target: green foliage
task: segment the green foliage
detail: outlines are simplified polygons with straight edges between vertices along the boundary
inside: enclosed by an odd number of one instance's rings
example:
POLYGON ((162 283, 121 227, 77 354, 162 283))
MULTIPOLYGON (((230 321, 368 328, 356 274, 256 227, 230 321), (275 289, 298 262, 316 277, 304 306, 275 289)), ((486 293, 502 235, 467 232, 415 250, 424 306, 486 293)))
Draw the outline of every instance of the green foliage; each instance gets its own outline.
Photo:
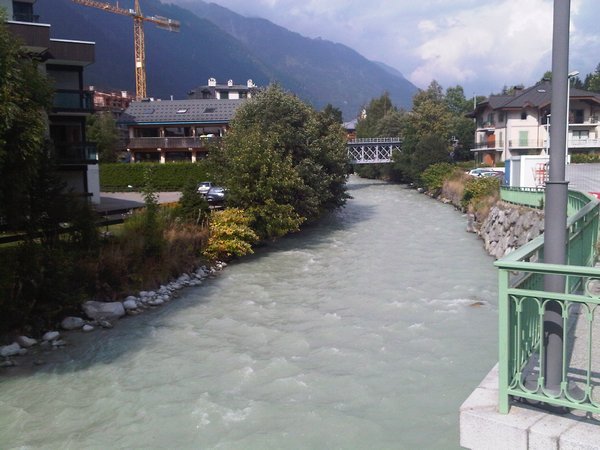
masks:
POLYGON ((119 136, 115 120, 111 112, 101 112, 88 116, 87 121, 87 136, 89 140, 96 143, 99 156, 99 161, 103 163, 110 163, 118 161, 118 152, 116 147, 118 142, 119 136))
POLYGON ((210 224, 209 228, 210 232, 208 243, 203 253, 210 260, 227 260, 233 257, 238 257, 253 253, 252 246, 258 239, 257 235, 252 229, 250 225, 252 221, 252 215, 238 208, 229 208, 219 211, 214 211, 211 215, 210 224))
POLYGON ((320 113, 324 118, 328 118, 331 121, 335 123, 339 123, 339 124, 343 123, 343 115, 341 110, 328 103, 320 113))
POLYGON ((277 86, 272 86, 247 102, 238 110, 220 150, 209 154, 210 171, 215 174, 215 181, 228 188, 228 205, 250 211, 254 215, 253 226, 261 239, 274 238, 295 230, 304 222, 317 219, 323 212, 343 205, 347 197, 345 186, 347 169, 346 162, 345 135, 341 127, 332 116, 317 113, 298 99, 277 86))
POLYGON ((497 195, 499 191, 500 181, 494 177, 471 177, 466 181, 462 199, 461 200, 461 206, 466 209, 471 204, 475 203, 476 201, 485 197, 497 195))
POLYGON ((178 207, 178 215, 185 221, 190 221, 198 224, 202 223, 203 219, 208 214, 209 207, 208 203, 204 197, 197 192, 197 183, 190 179, 184 186, 178 207))
POLYGON ((575 154, 571 155, 571 162, 574 163, 600 163, 600 154, 592 154, 583 153, 579 154, 575 154))
POLYGON ((368 106, 365 109, 365 114, 360 117, 356 126, 356 133, 358 138, 365 138, 382 137, 380 134, 379 123, 389 114, 397 112, 397 108, 393 105, 389 95, 386 91, 382 96, 376 99, 372 99, 368 106))
POLYGON ((100 181, 101 189, 106 192, 115 191, 125 191, 129 190, 128 186, 131 185, 135 189, 139 189, 144 183, 144 174, 145 168, 149 166, 153 167, 153 184, 158 191, 181 191, 186 183, 191 182, 199 183, 198 182, 211 179, 204 161, 195 163, 183 162, 161 164, 153 163, 122 163, 100 164, 100 181))
POLYGON ((0 331, 5 331, 27 321, 41 327, 50 325, 61 316, 77 311, 77 307, 84 297, 86 285, 83 281, 81 260, 83 255, 68 245, 62 243, 52 247, 42 246, 29 240, 16 247, 2 250, 2 256, 10 257, 11 264, 4 267, 0 270, 0 325, 0 331))
POLYGON ((449 179, 454 173, 457 170, 455 165, 448 163, 435 163, 424 170, 420 177, 422 183, 427 190, 431 192, 436 192, 442 188, 445 180, 449 179))
POLYGON ((431 165, 442 162, 449 162, 450 158, 449 147, 446 142, 436 135, 431 134, 423 137, 417 144, 415 148, 411 153, 407 151, 394 157, 395 166, 400 166, 402 173, 412 181, 418 182, 420 177, 421 173, 431 165))
POLYGON ((37 178, 40 167, 49 157, 45 144, 46 122, 46 111, 50 108, 52 100, 52 86, 38 69, 36 63, 19 44, 6 28, 4 14, 0 10, 0 214, 10 227, 20 227, 26 219, 28 211, 24 211, 23 204, 28 203, 32 186, 37 178))

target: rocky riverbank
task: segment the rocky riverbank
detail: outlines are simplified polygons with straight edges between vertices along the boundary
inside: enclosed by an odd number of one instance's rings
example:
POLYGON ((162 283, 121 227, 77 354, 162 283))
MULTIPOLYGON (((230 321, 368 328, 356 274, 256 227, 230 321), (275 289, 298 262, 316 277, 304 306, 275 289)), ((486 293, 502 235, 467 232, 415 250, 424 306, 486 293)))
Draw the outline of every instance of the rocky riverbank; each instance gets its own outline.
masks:
POLYGON ((511 204, 499 201, 491 208, 489 213, 481 224, 475 223, 473 216, 469 215, 468 231, 476 232, 483 239, 486 252, 498 259, 529 242, 544 232, 544 216, 543 211, 511 204))
POLYGON ((202 266, 193 272, 184 274, 175 280, 154 291, 140 291, 137 296, 129 296, 121 301, 109 302, 88 301, 82 304, 82 317, 69 316, 64 318, 57 329, 45 332, 39 340, 29 336, 17 336, 11 344, 0 346, 0 368, 30 367, 43 365, 53 358, 53 353, 69 344, 71 340, 77 339, 77 333, 89 333, 99 329, 111 329, 117 320, 125 316, 133 316, 158 307, 170 302, 178 297, 178 292, 187 287, 198 286, 207 278, 213 276, 227 265, 223 262, 217 262, 213 267, 202 266))

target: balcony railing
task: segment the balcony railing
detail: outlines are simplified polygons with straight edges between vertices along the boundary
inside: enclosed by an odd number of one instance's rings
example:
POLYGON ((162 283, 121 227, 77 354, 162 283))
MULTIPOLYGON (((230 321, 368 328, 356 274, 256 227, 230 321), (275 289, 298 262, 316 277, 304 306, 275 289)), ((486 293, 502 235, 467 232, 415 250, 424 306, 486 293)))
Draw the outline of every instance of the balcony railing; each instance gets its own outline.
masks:
POLYGON ((30 13, 14 13, 13 16, 13 20, 16 21, 20 22, 37 23, 39 22, 39 15, 37 15, 30 13))
MULTIPOLYGON (((499 270, 499 352, 500 413, 508 413, 510 396, 551 405, 594 413, 600 413, 600 397, 597 391, 600 382, 598 368, 599 362, 593 349, 600 345, 600 335, 594 333, 600 326, 597 316, 600 310, 600 268, 594 268, 598 235, 600 204, 596 199, 580 192, 569 191, 569 211, 577 211, 569 216, 567 223, 569 239, 567 249, 568 265, 543 264, 544 236, 540 236, 496 263, 499 270), (549 304, 559 303, 563 321, 562 376, 559 392, 551 392, 545 388, 545 338, 544 315, 549 304), (566 279, 565 293, 544 292, 544 277, 548 275, 560 275, 566 279)), ((535 196, 539 200, 539 191, 523 193, 526 197, 535 196)), ((502 189, 502 199, 508 190, 502 189)))
POLYGON ((569 148, 600 148, 600 139, 569 139, 568 144, 569 148))
POLYGON ((74 144, 55 143, 56 154, 59 164, 95 164, 98 160, 97 147, 95 143, 84 142, 86 143, 74 144))
POLYGON ((476 142, 474 145, 474 149, 478 150, 485 149, 495 150, 502 149, 503 147, 503 142, 476 142))
POLYGON ((136 138, 130 138, 128 145, 128 148, 133 149, 155 149, 159 148, 164 149, 199 149, 206 148, 211 143, 217 142, 220 138, 218 137, 140 137, 136 138))
POLYGON ((480 129, 494 129, 495 127, 495 122, 489 121, 481 121, 477 123, 477 128, 480 129))
POLYGON ((543 148, 547 147, 547 141, 543 139, 514 139, 508 141, 509 149, 536 149, 543 148))
POLYGON ((93 92, 91 91, 73 90, 59 89, 55 91, 53 102, 53 107, 55 111, 78 112, 89 113, 93 112, 93 92))

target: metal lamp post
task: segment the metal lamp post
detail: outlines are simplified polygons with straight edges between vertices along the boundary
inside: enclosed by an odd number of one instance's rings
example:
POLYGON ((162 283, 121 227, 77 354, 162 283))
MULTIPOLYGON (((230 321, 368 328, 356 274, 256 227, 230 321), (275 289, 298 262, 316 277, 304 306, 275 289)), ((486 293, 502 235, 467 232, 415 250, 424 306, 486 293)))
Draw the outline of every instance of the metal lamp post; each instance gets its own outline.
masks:
POLYGON ((570 88, 572 79, 579 75, 579 71, 575 71, 570 72, 567 76, 567 110, 566 115, 567 113, 566 128, 566 140, 565 155, 565 159, 566 165, 570 163, 568 154, 569 144, 569 129, 570 107, 570 88))
MULTIPOLYGON (((566 126, 551 126, 549 180, 546 184, 545 205, 544 263, 564 265, 567 261, 567 232, 566 228, 567 216, 568 183, 565 179, 566 170, 565 165, 566 148, 561 147, 566 144, 566 126)), ((554 124, 568 123, 567 105, 568 101, 568 67, 569 45, 570 0, 554 0, 553 26, 552 65, 552 118, 554 124)), ((564 334, 561 305, 555 301, 548 301, 544 316, 544 375, 546 391, 560 393, 561 387, 564 355, 562 351, 564 334)), ((546 275, 544 279, 544 290, 548 292, 565 292, 565 277, 560 275, 546 275)))

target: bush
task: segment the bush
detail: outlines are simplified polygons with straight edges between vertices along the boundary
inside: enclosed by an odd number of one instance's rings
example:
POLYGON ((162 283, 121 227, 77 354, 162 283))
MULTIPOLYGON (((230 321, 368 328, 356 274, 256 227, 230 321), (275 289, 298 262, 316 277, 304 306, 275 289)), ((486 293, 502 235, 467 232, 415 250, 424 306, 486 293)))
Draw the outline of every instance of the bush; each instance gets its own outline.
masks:
POLYGON ((485 197, 497 197, 499 194, 499 189, 500 183, 498 179, 494 177, 472 177, 466 181, 462 199, 461 200, 461 205, 463 208, 467 208, 485 197))
POLYGON ((421 175, 420 178, 421 182, 427 190, 433 193, 439 192, 442 188, 445 180, 449 179, 457 168, 453 164, 447 163, 438 163, 429 166, 421 175))
POLYGON ((133 186, 134 190, 139 190, 144 184, 144 172, 146 168, 152 167, 152 180, 154 187, 157 191, 181 191, 184 185, 188 182, 198 182, 211 179, 204 162, 193 163, 183 162, 162 164, 154 163, 114 163, 100 164, 100 181, 101 189, 106 192, 114 191, 126 191, 130 190, 129 185, 133 186))
POLYGON ((571 155, 571 162, 574 163, 600 163, 600 154, 585 154, 581 153, 583 154, 575 154, 571 155))
POLYGON ((204 254, 209 260, 224 260, 253 253, 252 246, 259 238, 250 226, 252 219, 251 215, 238 208, 229 208, 221 211, 216 211, 211 214, 209 230, 210 234, 204 254))

